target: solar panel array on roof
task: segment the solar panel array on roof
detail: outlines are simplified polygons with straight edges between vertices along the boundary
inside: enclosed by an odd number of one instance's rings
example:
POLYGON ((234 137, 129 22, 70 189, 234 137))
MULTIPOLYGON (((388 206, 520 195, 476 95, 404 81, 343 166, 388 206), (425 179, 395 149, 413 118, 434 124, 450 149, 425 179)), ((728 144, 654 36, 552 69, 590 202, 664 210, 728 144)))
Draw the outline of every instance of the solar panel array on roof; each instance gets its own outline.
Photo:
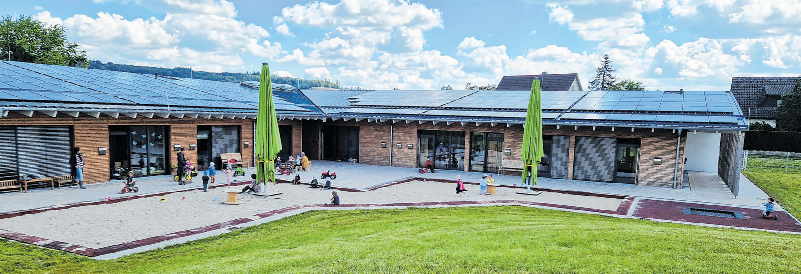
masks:
POLYGON ((391 106, 414 107, 438 107, 476 92, 470 90, 456 91, 452 90, 448 91, 403 90, 405 91, 373 91, 349 98, 352 105, 357 106, 391 106))
MULTIPOLYGON (((161 77, 131 73, 38 64, 0 61, 0 100, 51 101, 78 103, 144 105, 203 108, 212 110, 235 109, 252 111, 258 108, 258 91, 235 83, 192 79, 161 77)), ((310 101, 306 100, 307 104, 296 104, 274 95, 274 103, 277 111, 318 112, 310 101)))

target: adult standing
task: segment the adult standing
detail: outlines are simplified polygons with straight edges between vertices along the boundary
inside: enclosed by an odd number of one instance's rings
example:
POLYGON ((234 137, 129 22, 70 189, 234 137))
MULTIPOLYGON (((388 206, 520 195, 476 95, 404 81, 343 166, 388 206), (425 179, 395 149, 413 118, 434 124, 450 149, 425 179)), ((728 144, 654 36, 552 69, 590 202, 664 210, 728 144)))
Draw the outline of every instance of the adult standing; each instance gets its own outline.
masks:
POLYGON ((73 154, 70 158, 70 162, 72 167, 74 167, 72 174, 74 179, 70 186, 71 187, 77 181, 81 189, 87 189, 83 184, 83 176, 84 162, 83 155, 79 147, 73 147, 73 154))
POLYGON ((305 152, 303 152, 301 153, 302 157, 302 162, 301 160, 302 169, 305 171, 310 171, 310 162, 308 158, 305 154, 305 152))
POLYGON ((185 148, 184 149, 183 146, 177 154, 177 173, 179 180, 179 184, 183 184, 185 173, 186 160, 184 154, 185 148))

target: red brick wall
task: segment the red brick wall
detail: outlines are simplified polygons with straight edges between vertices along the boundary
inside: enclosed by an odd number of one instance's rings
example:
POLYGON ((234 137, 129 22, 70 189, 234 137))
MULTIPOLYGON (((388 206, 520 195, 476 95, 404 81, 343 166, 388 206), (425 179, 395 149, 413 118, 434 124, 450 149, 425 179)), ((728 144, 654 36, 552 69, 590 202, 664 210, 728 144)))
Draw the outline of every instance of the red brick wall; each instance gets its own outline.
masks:
POLYGON ((374 123, 359 123, 360 130, 359 133, 359 162, 364 164, 388 166, 390 164, 389 160, 390 150, 392 147, 390 140, 390 125, 381 125, 374 123), (386 142, 386 148, 381 147, 381 142, 386 142))

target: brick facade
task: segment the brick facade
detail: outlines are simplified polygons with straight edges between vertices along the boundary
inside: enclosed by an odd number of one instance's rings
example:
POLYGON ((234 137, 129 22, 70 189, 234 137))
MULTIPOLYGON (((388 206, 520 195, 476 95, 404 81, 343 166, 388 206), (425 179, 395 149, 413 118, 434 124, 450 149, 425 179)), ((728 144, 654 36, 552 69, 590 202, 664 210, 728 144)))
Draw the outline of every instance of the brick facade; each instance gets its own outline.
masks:
MULTIPOLYGON (((237 125, 241 127, 240 146, 244 140, 253 143, 253 119, 228 119, 156 118, 137 117, 133 118, 121 115, 117 118, 102 115, 98 118, 93 117, 82 114, 78 117, 74 117, 59 113, 56 117, 51 117, 35 111, 31 118, 16 112, 9 112, 7 118, 0 120, 0 126, 73 126, 73 146, 77 146, 82 148, 86 165, 84 172, 84 179, 86 184, 105 182, 110 181, 110 158, 109 153, 100 156, 97 149, 101 147, 109 148, 109 126, 120 125, 157 125, 167 126, 169 133, 169 143, 167 144, 169 157, 168 167, 176 163, 176 152, 172 150, 173 145, 179 144, 186 149, 185 154, 187 158, 195 164, 197 160, 197 152, 189 150, 189 144, 197 144, 197 125, 237 125)), ((252 162, 253 149, 252 145, 241 149, 243 160, 252 162)))

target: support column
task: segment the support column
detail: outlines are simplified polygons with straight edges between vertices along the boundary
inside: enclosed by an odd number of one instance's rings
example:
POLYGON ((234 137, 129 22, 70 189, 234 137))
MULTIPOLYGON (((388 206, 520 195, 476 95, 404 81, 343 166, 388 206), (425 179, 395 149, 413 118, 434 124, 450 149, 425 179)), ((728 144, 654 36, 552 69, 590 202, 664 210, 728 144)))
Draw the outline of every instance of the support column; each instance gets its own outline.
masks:
POLYGON ((463 160, 464 164, 463 171, 465 172, 469 172, 470 168, 470 159, 471 151, 470 142, 471 132, 469 131, 465 131, 465 150, 463 156, 464 154, 465 159, 463 160))
POLYGON ((572 135, 569 138, 568 157, 568 165, 567 176, 566 180, 572 180, 573 178, 574 168, 575 152, 576 140, 576 136, 572 135))

